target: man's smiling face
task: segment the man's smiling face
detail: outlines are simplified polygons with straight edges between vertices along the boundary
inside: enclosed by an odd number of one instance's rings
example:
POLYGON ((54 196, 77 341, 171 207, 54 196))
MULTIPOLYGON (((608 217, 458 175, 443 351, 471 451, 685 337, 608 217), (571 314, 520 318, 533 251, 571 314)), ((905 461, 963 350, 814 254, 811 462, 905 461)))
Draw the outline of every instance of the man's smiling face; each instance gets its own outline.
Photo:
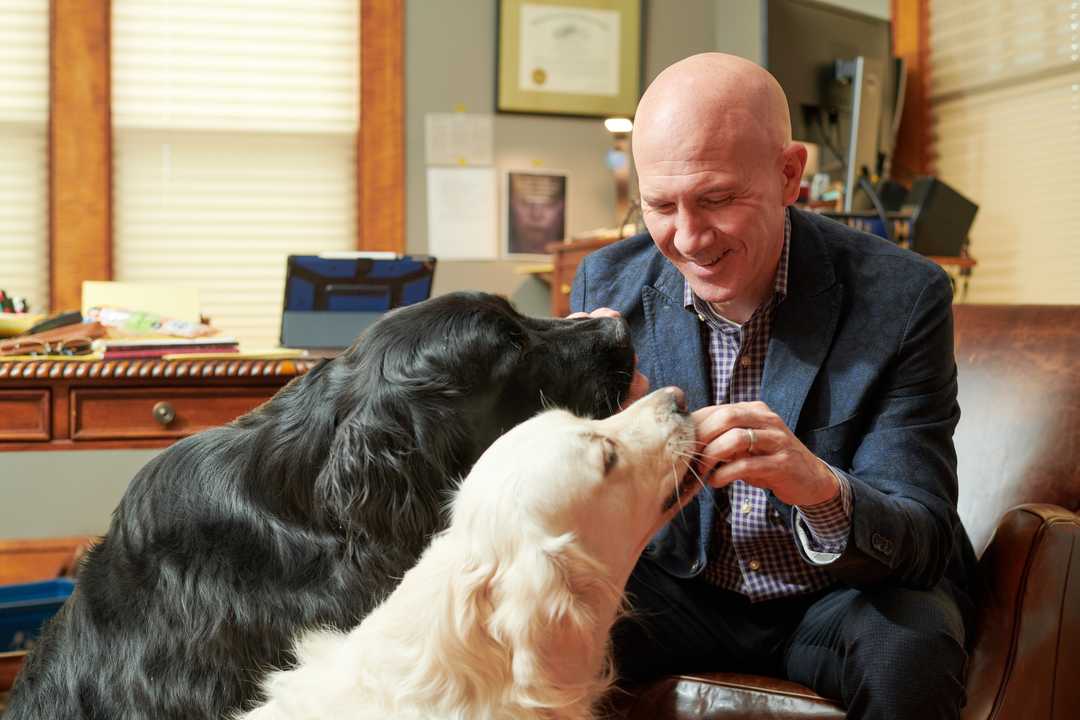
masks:
POLYGON ((698 72, 685 72, 669 79, 661 76, 648 90, 638 109, 633 139, 633 149, 645 224, 660 252, 682 273, 695 293, 728 318, 742 323, 769 294, 784 240, 785 207, 795 199, 805 159, 805 148, 791 142, 786 100, 773 79, 752 63, 726 61, 720 69, 704 59, 698 72))
POLYGON ((758 295, 771 282, 783 241, 783 216, 776 211, 783 207, 780 182, 762 182, 762 173, 738 155, 742 154, 740 145, 726 144, 712 149, 705 157, 683 157, 669 153, 670 159, 651 162, 638 168, 639 180, 645 224, 658 248, 679 270, 699 297, 719 307, 758 295))

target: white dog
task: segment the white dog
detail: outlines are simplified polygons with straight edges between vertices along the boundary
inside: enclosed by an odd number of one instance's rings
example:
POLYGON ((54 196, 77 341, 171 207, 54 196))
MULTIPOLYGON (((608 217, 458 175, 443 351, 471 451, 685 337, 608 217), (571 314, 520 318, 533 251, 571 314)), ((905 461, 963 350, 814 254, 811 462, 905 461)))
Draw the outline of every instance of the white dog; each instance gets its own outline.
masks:
POLYGON ((436 537, 391 596, 349 634, 322 631, 309 634, 296 646, 297 668, 272 674, 265 684, 267 703, 244 716, 248 720, 445 719, 480 720, 543 718, 547 720, 591 718, 594 703, 613 680, 608 655, 608 633, 620 610, 624 585, 647 540, 691 497, 698 486, 689 473, 695 431, 679 390, 666 387, 645 397, 620 414, 601 421, 582 419, 560 410, 546 411, 503 435, 480 458, 453 500, 451 527, 436 537))

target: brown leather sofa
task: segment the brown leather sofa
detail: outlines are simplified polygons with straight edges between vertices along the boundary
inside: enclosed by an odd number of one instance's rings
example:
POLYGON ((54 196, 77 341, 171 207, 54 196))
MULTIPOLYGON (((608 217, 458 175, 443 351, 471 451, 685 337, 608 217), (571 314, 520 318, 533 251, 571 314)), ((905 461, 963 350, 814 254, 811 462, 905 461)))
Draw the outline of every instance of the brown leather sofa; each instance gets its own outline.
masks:
MULTIPOLYGON (((955 309, 961 419, 956 434, 960 483, 959 513, 980 556, 978 597, 979 619, 968 671, 965 720, 1053 719, 1080 718, 1080 502, 1080 306, 1015 306, 957 305, 955 309)), ((626 720, 762 718, 843 718, 841 708, 795 683, 763 677, 719 673, 665 678, 615 699, 617 716, 626 720)))

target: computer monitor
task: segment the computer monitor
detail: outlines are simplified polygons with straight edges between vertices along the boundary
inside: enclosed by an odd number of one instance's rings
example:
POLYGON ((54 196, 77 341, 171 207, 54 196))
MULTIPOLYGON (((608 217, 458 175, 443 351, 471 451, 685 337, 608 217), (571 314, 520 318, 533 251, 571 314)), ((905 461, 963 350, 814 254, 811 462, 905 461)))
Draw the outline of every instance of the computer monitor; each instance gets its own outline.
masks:
POLYGON ((845 191, 844 200, 844 212, 851 212, 861 205, 856 202, 860 180, 864 176, 871 177, 880 173, 879 158, 885 66, 879 59, 857 55, 854 59, 836 60, 835 73, 838 83, 849 86, 850 98, 845 144, 841 150, 844 154, 843 178, 845 191))
POLYGON ((894 144, 903 90, 903 65, 892 56, 891 25, 888 20, 812 0, 765 0, 764 66, 778 79, 788 98, 794 139, 819 145, 824 167, 841 165, 844 171, 832 173, 843 178, 845 189, 845 211, 870 204, 856 192, 862 172, 879 177, 885 172, 894 144))
POLYGON ((436 258, 428 256, 399 256, 392 253, 368 252, 339 252, 320 255, 291 255, 287 257, 285 286, 280 341, 284 347, 339 349, 349 346, 358 335, 392 309, 426 300, 431 294, 436 258))

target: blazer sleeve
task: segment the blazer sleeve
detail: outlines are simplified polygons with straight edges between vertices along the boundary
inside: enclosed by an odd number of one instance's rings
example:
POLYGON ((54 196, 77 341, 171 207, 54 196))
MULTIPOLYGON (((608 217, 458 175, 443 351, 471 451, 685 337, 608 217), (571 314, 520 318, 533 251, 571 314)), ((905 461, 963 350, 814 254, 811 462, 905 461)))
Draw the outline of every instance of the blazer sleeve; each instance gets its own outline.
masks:
POLYGON ((586 256, 578 266, 572 285, 570 296, 570 313, 576 312, 591 311, 595 307, 591 307, 586 304, 587 300, 587 277, 589 265, 589 258, 586 256))
POLYGON ((957 373, 953 347, 952 290, 948 276, 938 268, 929 278, 913 306, 896 355, 884 374, 864 431, 856 447, 849 471, 842 471, 849 482, 852 495, 852 523, 847 548, 828 568, 839 581, 857 587, 888 581, 923 590, 938 584, 964 532, 956 511, 958 487, 953 433, 960 414, 957 398, 957 373))

